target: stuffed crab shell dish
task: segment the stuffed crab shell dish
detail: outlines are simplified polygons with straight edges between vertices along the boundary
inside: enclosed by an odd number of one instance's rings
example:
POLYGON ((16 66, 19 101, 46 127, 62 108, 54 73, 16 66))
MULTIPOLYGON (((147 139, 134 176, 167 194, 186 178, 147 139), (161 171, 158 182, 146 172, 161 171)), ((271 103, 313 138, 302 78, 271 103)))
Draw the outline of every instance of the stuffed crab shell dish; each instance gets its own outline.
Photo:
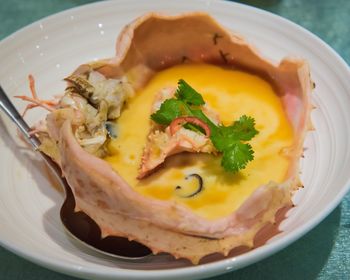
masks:
POLYGON ((312 86, 308 64, 303 60, 285 58, 277 65, 266 60, 242 38, 224 29, 207 14, 195 13, 173 16, 166 16, 152 13, 139 18, 124 28, 117 41, 115 57, 82 65, 66 78, 67 87, 63 95, 51 101, 40 100, 35 93, 33 79, 31 83, 33 97, 21 97, 31 102, 28 107, 42 106, 50 111, 46 118, 32 129, 41 140, 41 150, 57 162, 72 189, 76 203, 76 209, 85 212, 99 225, 103 236, 118 236, 141 242, 155 253, 166 252, 177 258, 185 258, 196 264, 205 256, 216 253, 226 256, 235 248, 253 248, 255 237, 264 227, 275 222, 277 211, 293 205, 291 197, 300 186, 298 161, 303 151, 303 142, 306 131, 311 128, 309 117, 311 108, 310 97, 312 86))

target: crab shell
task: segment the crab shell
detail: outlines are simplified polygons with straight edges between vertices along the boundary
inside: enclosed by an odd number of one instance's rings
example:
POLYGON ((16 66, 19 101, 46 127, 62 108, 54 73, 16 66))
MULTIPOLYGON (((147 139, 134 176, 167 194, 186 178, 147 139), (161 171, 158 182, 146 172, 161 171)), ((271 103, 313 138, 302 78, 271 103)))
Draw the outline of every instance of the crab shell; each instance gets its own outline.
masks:
POLYGON ((145 197, 133 190, 107 162, 84 151, 74 137, 74 112, 58 110, 48 115, 47 119, 50 136, 57 141, 60 155, 59 164, 73 191, 78 209, 84 211, 100 226, 103 236, 112 235, 126 237, 148 246, 154 253, 167 252, 178 258, 185 258, 196 264, 205 256, 215 253, 220 253, 226 256, 234 248, 242 246, 253 247, 256 234, 266 225, 275 221, 275 216, 278 210, 292 205, 292 194, 300 186, 298 161, 303 152, 302 147, 305 134, 311 126, 309 114, 311 109, 310 94, 312 87, 308 64, 303 60, 285 58, 277 66, 262 58, 257 51, 240 37, 228 31, 222 27, 208 15, 203 13, 192 13, 175 16, 168 16, 151 13, 139 18, 124 28, 117 41, 116 57, 80 66, 75 73, 82 73, 94 69, 111 78, 127 76, 135 90, 140 88, 158 71, 181 63, 194 62, 201 62, 235 67, 259 74, 269 80, 280 97, 287 116, 294 129, 295 140, 293 146, 284 152, 290 159, 290 167, 285 180, 282 184, 270 182, 258 187, 247 200, 235 211, 228 216, 214 220, 209 220, 197 215, 183 205, 170 201, 163 201, 145 197))

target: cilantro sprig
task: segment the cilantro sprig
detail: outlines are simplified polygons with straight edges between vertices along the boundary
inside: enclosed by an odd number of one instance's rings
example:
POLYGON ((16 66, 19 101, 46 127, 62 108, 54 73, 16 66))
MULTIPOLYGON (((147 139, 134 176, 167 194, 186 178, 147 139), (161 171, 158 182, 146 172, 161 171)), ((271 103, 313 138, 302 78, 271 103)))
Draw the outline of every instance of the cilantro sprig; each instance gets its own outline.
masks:
MULTIPOLYGON (((249 161, 254 160, 254 152, 250 144, 245 142, 252 139, 258 132, 255 128, 255 121, 253 117, 243 115, 229 126, 215 124, 205 115, 201 109, 201 106, 205 104, 203 97, 187 83, 182 78, 178 82, 178 87, 175 94, 175 97, 165 100, 157 111, 151 115, 151 119, 157 123, 163 125, 168 125, 176 118, 183 116, 194 116, 206 123, 209 127, 211 132, 210 138, 214 146, 222 155, 221 165, 226 171, 235 172, 245 168, 249 161)), ((191 125, 186 125, 183 127, 201 132, 201 130, 191 125)))

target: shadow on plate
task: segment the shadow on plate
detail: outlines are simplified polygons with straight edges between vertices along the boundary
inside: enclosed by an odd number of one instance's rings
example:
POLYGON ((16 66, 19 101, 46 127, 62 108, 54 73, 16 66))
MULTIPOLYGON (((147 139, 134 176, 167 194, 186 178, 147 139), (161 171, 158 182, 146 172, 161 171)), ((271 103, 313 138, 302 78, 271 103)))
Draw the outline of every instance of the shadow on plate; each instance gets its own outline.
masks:
MULTIPOLYGON (((249 279, 283 279, 289 280, 300 279, 315 279, 327 261, 335 240, 338 234, 341 211, 340 205, 319 225, 305 236, 287 248, 271 257, 245 268, 231 273, 216 277, 215 280, 221 280, 238 279, 242 280, 249 279)), ((20 269, 22 278, 62 280, 76 280, 77 278, 70 277, 42 268, 23 259, 0 247, 0 274, 3 280, 15 279, 19 275, 18 270, 20 269)))
POLYGON ((297 279, 316 279, 319 274, 324 267, 328 260, 340 228, 341 207, 339 205, 325 220, 314 229, 303 237, 282 251, 266 259, 242 269, 215 278, 215 280, 219 280, 238 279, 242 280, 249 279, 267 279, 271 280, 278 279, 292 280, 297 279))

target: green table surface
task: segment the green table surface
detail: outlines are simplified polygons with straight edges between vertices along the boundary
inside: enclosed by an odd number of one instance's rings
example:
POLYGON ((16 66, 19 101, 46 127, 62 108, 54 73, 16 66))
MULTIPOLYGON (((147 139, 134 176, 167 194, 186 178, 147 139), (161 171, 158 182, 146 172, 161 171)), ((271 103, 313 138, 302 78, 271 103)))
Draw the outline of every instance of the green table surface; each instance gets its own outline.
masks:
MULTIPOLYGON (((234 272, 211 278, 217 280, 242 279, 350 279, 350 194, 348 194, 341 203, 328 217, 309 233, 282 251, 260 262, 234 272)), ((239 1, 275 13, 291 20, 316 34, 336 50, 349 65, 350 61, 350 0, 344 0, 261 0, 239 1)), ((4 38, 20 28, 43 17, 73 7, 95 1, 86 0, 0 0, 0 39, 4 38)), ((0 247, 0 279, 6 280, 19 279, 46 279, 73 280, 74 278, 45 269, 29 262, 0 247)))

